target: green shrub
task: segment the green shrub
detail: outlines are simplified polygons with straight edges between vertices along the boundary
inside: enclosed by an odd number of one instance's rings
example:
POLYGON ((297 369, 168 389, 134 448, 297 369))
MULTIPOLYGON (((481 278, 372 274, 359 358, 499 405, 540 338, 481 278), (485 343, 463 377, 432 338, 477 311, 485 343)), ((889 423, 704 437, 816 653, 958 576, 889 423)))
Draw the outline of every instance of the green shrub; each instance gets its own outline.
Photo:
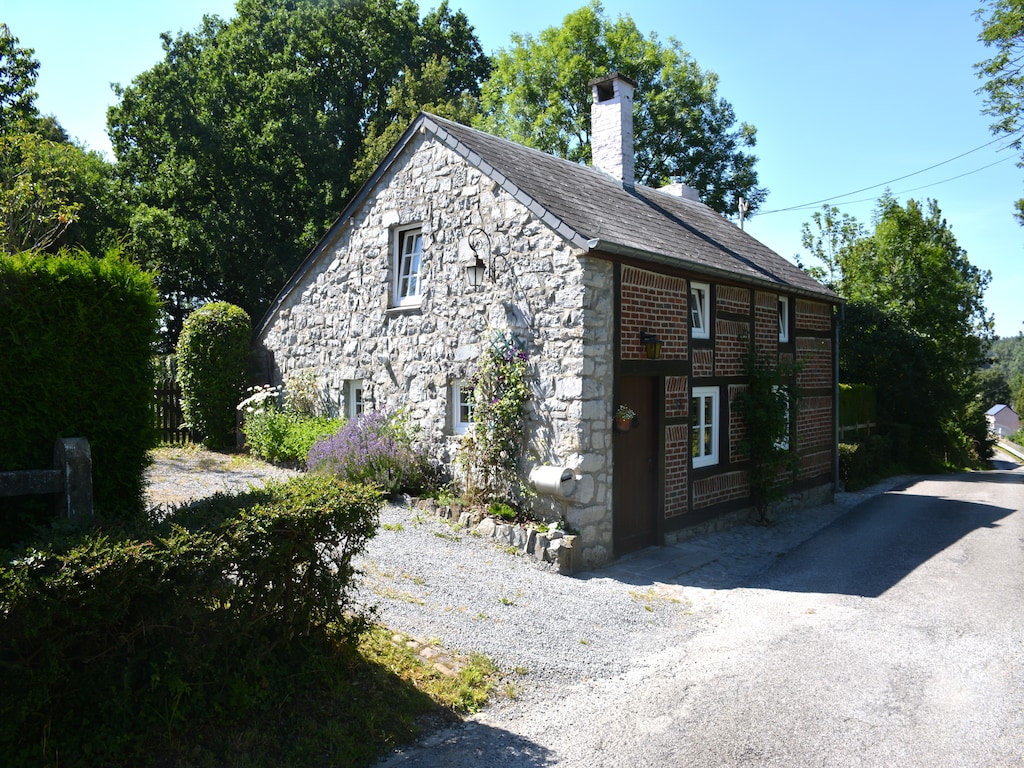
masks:
MULTIPOLYGON (((121 521, 143 515, 143 475, 154 439, 150 358, 156 337, 159 303, 152 276, 112 252, 103 258, 66 250, 57 255, 25 254, 0 257, 0 369, 4 390, 0 403, 0 471, 51 468, 54 442, 57 437, 83 437, 89 441, 93 463, 93 488, 97 518, 102 522, 121 521)), ((24 536, 30 522, 48 518, 51 510, 43 497, 0 498, 0 547, 24 536)))
POLYGON ((15 553, 5 553, 0 566, 0 711, 0 751, 7 765, 67 765, 138 764, 171 747, 183 731, 201 731, 244 720, 283 679, 303 672, 294 668, 295 649, 318 644, 360 627, 353 615, 353 558, 376 532, 381 498, 377 492, 328 477, 307 475, 243 495, 217 495, 133 536, 78 535, 15 553))
POLYGON ((242 429, 245 435, 248 448, 253 455, 273 463, 305 466, 309 452, 314 443, 335 433, 344 424, 343 420, 323 416, 311 415, 309 411, 296 409, 292 398, 287 398, 284 411, 279 407, 280 387, 259 386, 250 388, 250 395, 237 406, 244 419, 242 429))
POLYGON ((250 316, 241 308, 225 302, 214 302, 197 309, 186 318, 177 345, 178 380, 182 390, 182 406, 186 421, 208 448, 221 448, 233 446, 236 420, 236 406, 244 391, 251 330, 250 316))

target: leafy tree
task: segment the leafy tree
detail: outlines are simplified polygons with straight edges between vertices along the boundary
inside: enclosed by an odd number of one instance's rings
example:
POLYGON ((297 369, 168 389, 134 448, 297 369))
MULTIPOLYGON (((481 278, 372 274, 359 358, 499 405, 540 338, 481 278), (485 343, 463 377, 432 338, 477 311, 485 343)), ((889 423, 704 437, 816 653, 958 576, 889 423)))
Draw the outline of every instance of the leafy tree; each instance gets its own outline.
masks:
POLYGON ((130 249, 143 263, 160 269, 160 290, 168 301, 167 342, 173 343, 185 314, 197 304, 210 299, 231 301, 257 317, 357 188, 352 172, 367 131, 379 136, 393 116, 388 107, 391 87, 406 76, 419 74, 419 57, 448 57, 451 87, 469 89, 485 62, 463 14, 450 14, 446 4, 421 25, 414 0, 239 0, 231 22, 209 15, 195 32, 163 36, 164 60, 117 91, 120 102, 108 112, 108 122, 118 166, 134 190, 130 249))
POLYGON ((0 252, 12 254, 30 250, 55 250, 81 209, 82 204, 74 199, 73 175, 76 149, 70 145, 53 142, 31 134, 8 134, 0 137, 0 252))
MULTIPOLYGON (((1024 150, 1024 0, 988 0, 987 5, 977 10, 974 15, 983 22, 983 28, 978 40, 996 51, 992 57, 975 65, 977 76, 985 81, 979 91, 985 95, 986 105, 983 113, 995 118, 990 130, 996 135, 1008 137, 1010 146, 1019 151, 1024 150)), ((1024 198, 1015 203, 1017 220, 1024 226, 1024 198)), ((1017 165, 1024 168, 1024 154, 1017 165)))
POLYGON ((19 39, 14 36, 6 23, 0 23, 0 134, 5 134, 13 131, 37 116, 34 100, 37 94, 34 90, 39 64, 32 56, 33 49, 22 48, 18 46, 19 39))
POLYGON ((979 371, 977 375, 977 381, 979 388, 981 401, 986 410, 997 404, 1011 404, 1013 400, 1013 395, 1009 384, 1002 371, 994 367, 989 367, 979 371))
MULTIPOLYGON (((928 201, 926 211, 913 199, 904 207, 888 194, 878 202, 874 233, 855 242, 845 254, 843 292, 849 300, 840 343, 841 379, 851 383, 868 383, 876 388, 881 419, 912 425, 918 446, 934 461, 963 464, 971 460, 965 445, 977 435, 976 399, 980 389, 973 375, 982 362, 991 331, 991 318, 986 313, 982 296, 992 276, 970 264, 934 201, 928 201)), ((983 458, 984 446, 975 446, 983 458)))
POLYGON ((768 193, 756 184, 755 156, 745 151, 756 144, 756 128, 746 123, 737 124, 732 106, 717 94, 718 76, 702 69, 674 38, 663 45, 654 33, 645 39, 629 16, 609 20, 599 0, 591 0, 590 4, 566 16, 561 27, 546 28, 538 36, 513 34, 511 47, 495 53, 493 73, 482 89, 482 111, 479 127, 512 140, 581 163, 590 160, 590 80, 617 70, 635 81, 634 124, 637 180, 655 187, 679 178, 700 191, 704 202, 721 213, 735 212, 740 196, 750 202, 750 211, 756 211, 768 193))
POLYGON ((823 204, 822 211, 812 213, 812 220, 816 230, 812 230, 811 225, 805 222, 802 227, 802 245, 822 264, 810 266, 807 270, 810 274, 836 292, 841 294, 844 273, 843 264, 846 252, 856 241, 864 235, 864 228, 856 219, 848 214, 840 214, 839 208, 823 204))
POLYGON ((24 250, 42 250, 53 252, 64 246, 79 246, 94 254, 102 253, 114 246, 127 225, 127 211, 111 165, 98 153, 88 151, 69 141, 67 134, 53 116, 41 116, 35 106, 35 83, 40 63, 32 57, 32 49, 21 48, 7 26, 0 23, 0 252, 12 253, 24 250))

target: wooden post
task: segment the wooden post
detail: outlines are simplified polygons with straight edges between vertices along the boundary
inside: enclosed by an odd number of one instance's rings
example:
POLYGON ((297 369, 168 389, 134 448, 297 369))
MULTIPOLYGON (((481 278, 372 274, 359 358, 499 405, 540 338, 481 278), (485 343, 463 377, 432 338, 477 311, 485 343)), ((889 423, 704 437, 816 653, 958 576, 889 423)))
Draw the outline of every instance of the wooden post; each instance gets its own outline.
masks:
POLYGON ((93 517, 93 497, 91 451, 87 438, 60 438, 54 444, 54 468, 62 473, 63 490, 56 495, 55 505, 58 516, 66 517, 73 522, 87 521, 93 517))

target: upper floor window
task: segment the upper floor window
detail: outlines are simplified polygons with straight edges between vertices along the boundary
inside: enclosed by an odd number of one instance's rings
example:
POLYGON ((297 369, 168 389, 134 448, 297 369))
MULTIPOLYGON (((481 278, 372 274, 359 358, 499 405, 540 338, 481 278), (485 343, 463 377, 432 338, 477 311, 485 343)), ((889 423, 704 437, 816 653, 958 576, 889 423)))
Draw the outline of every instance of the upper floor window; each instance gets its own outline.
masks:
POLYGON ((464 381, 458 381, 453 384, 452 391, 453 431, 457 434, 465 434, 471 427, 473 423, 475 406, 474 393, 471 383, 464 381))
POLYGON ((692 466, 696 468, 717 464, 719 452, 719 387, 700 387, 693 389, 691 405, 691 442, 692 466))
POLYGON ((710 286, 705 283, 690 282, 690 321, 693 338, 704 339, 710 338, 710 286))
POLYGON ((394 305, 398 306, 402 305, 419 304, 421 299, 422 234, 420 229, 399 230, 396 239, 395 247, 394 292, 394 305))
POLYGON ((780 343, 789 343, 789 297, 783 296, 778 296, 778 338, 780 343))

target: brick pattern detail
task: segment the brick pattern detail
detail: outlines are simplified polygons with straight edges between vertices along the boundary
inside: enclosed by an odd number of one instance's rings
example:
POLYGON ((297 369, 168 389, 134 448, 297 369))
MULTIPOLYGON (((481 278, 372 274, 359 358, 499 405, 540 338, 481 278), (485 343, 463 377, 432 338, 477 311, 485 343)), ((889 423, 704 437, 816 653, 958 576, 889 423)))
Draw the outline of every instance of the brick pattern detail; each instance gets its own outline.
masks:
POLYGON ((686 376, 666 376, 665 381, 664 406, 665 410, 665 418, 670 419, 687 418, 689 411, 689 395, 688 380, 686 376))
POLYGON ((620 358, 624 360, 646 359, 646 351, 639 338, 641 329, 646 329, 647 333, 658 337, 662 343, 662 359, 673 360, 684 360, 687 356, 688 318, 687 310, 688 292, 687 283, 684 279, 624 266, 621 272, 621 323, 620 358))
POLYGON ((670 518, 685 514, 688 509, 688 473, 689 455, 688 426, 684 424, 676 424, 665 427, 665 517, 670 518))
POLYGON ((827 331, 831 330, 832 308, 829 304, 802 299, 796 299, 796 330, 806 330, 827 331))
POLYGON ((719 312, 728 312, 745 315, 749 315, 750 303, 750 290, 731 286, 718 286, 717 289, 716 305, 719 312))
POLYGON ((737 385, 728 386, 729 410, 729 457, 732 462, 743 460, 747 458, 746 454, 741 452, 739 443, 745 438, 746 427, 738 409, 734 404, 738 394, 747 389, 747 385, 737 385))
POLYGON ((799 404, 799 411, 797 417, 797 444, 801 453, 806 453, 810 451, 830 448, 832 443, 833 421, 832 398, 823 396, 816 396, 802 399, 799 404))
POLYGON ((801 461, 799 473, 799 479, 804 480, 830 476, 832 472, 832 454, 831 450, 823 450, 810 454, 806 454, 801 457, 801 461))
POLYGON ((692 374, 696 378, 710 377, 714 375, 714 351, 710 349, 694 349, 692 356, 692 374))
POLYGON ((810 337, 797 337, 796 342, 796 348, 797 360, 804 365, 798 375, 798 387, 804 390, 823 389, 832 387, 832 343, 830 339, 810 337))
POLYGON ((716 319, 716 344, 715 375, 720 376, 738 376, 743 374, 743 359, 746 348, 746 340, 749 336, 750 327, 749 323, 722 319, 716 319))
POLYGON ((763 355, 770 360, 778 353, 778 298, 776 294, 757 290, 755 304, 755 343, 758 354, 763 355))
POLYGON ((746 471, 735 471, 699 480, 694 483, 693 506, 695 510, 732 500, 747 498, 750 492, 749 481, 746 471))

